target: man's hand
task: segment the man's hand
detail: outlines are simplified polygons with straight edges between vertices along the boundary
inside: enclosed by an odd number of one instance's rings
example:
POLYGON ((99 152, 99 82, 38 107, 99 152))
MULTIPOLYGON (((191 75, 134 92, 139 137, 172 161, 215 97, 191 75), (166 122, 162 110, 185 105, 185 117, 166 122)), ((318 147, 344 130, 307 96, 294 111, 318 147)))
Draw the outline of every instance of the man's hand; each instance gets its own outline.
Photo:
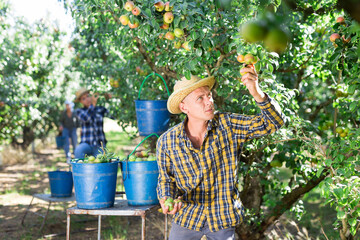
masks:
POLYGON ((91 98, 92 105, 95 106, 96 106, 97 101, 99 97, 98 93, 94 93, 94 94, 91 98))
POLYGON ((165 198, 160 199, 160 202, 159 200, 162 210, 162 212, 165 214, 174 214, 179 211, 182 205, 181 198, 182 197, 178 197, 178 198, 174 200, 173 208, 170 212, 169 209, 169 204, 166 204, 167 197, 163 197, 165 198))
POLYGON ((253 65, 244 65, 244 69, 243 67, 240 71, 241 75, 243 75, 241 79, 242 83, 246 86, 250 93, 255 99, 258 102, 262 102, 266 100, 266 96, 262 90, 260 88, 258 82, 258 76, 253 65))

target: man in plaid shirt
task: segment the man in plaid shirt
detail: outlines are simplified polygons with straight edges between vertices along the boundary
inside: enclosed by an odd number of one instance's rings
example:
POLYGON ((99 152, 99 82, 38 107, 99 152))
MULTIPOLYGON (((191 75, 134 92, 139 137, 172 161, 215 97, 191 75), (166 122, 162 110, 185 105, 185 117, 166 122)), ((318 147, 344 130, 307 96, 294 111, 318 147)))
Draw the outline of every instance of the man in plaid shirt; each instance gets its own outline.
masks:
POLYGON ((202 79, 192 76, 190 80, 183 79, 175 84, 174 91, 168 99, 168 110, 174 114, 184 113, 188 116, 183 122, 173 127, 159 137, 157 144, 157 158, 159 169, 157 192, 163 212, 165 213, 175 214, 170 233, 170 240, 200 240, 204 234, 209 239, 223 240, 228 239, 235 239, 235 226, 243 222, 243 206, 240 199, 240 195, 236 185, 238 173, 237 171, 238 157, 245 142, 250 139, 257 138, 273 133, 284 124, 283 115, 278 104, 260 89, 258 82, 258 76, 254 69, 246 67, 241 70, 243 74, 242 81, 256 101, 262 113, 252 116, 230 113, 223 113, 215 112, 211 90, 215 82, 214 77, 210 77, 202 79), (174 205, 174 209, 170 211, 165 201, 169 197, 183 199, 174 205))
POLYGON ((103 119, 105 114, 108 114, 108 110, 104 107, 100 106, 96 106, 98 98, 98 94, 90 95, 88 90, 81 88, 76 93, 76 97, 75 101, 80 102, 83 106, 83 108, 77 109, 75 111, 81 124, 81 141, 75 150, 75 158, 84 158, 85 154, 88 156, 92 155, 96 157, 102 149, 101 148, 101 143, 105 149, 107 141, 103 129, 103 119))

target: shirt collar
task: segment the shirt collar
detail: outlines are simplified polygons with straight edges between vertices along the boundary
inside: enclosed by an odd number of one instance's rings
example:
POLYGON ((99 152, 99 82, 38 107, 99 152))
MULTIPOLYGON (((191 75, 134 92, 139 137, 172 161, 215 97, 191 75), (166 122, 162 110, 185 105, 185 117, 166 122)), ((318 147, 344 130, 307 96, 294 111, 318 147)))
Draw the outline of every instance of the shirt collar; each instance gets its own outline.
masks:
MULTIPOLYGON (((215 112, 214 118, 208 121, 207 131, 209 131, 215 128, 219 125, 219 116, 217 112, 215 112)), ((188 138, 186 134, 185 127, 186 122, 188 121, 188 117, 186 115, 186 117, 182 122, 180 128, 179 135, 177 135, 181 138, 186 139, 188 138)))

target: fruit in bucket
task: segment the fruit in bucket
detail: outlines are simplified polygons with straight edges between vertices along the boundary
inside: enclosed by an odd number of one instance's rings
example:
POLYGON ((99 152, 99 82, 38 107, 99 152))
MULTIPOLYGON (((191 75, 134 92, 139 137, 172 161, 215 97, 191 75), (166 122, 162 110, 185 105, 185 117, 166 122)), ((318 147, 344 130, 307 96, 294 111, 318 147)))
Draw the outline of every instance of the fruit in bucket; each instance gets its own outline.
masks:
POLYGON ((99 152, 97 156, 96 157, 92 156, 89 156, 85 155, 84 159, 76 160, 78 159, 72 159, 71 162, 76 163, 109 163, 117 160, 115 153, 109 152, 109 150, 108 149, 103 147, 103 145, 101 146, 102 150, 99 150, 99 152))
POLYGON ((134 155, 130 155, 128 159, 128 161, 136 161, 136 156, 134 155))
POLYGON ((89 156, 88 160, 90 164, 91 163, 95 161, 95 157, 93 156, 89 156))
POLYGON ((147 161, 156 161, 156 157, 152 155, 150 155, 147 159, 147 161))

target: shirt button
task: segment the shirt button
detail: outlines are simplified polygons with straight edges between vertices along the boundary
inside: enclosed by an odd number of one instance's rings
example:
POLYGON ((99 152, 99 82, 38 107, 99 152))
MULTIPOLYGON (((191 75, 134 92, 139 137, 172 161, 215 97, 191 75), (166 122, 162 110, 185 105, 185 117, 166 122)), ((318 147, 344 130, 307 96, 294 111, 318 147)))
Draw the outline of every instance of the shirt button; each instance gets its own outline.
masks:
POLYGON ((211 193, 207 192, 206 194, 209 195, 211 193))
POLYGON ((210 208, 211 207, 207 207, 208 211, 210 208))

